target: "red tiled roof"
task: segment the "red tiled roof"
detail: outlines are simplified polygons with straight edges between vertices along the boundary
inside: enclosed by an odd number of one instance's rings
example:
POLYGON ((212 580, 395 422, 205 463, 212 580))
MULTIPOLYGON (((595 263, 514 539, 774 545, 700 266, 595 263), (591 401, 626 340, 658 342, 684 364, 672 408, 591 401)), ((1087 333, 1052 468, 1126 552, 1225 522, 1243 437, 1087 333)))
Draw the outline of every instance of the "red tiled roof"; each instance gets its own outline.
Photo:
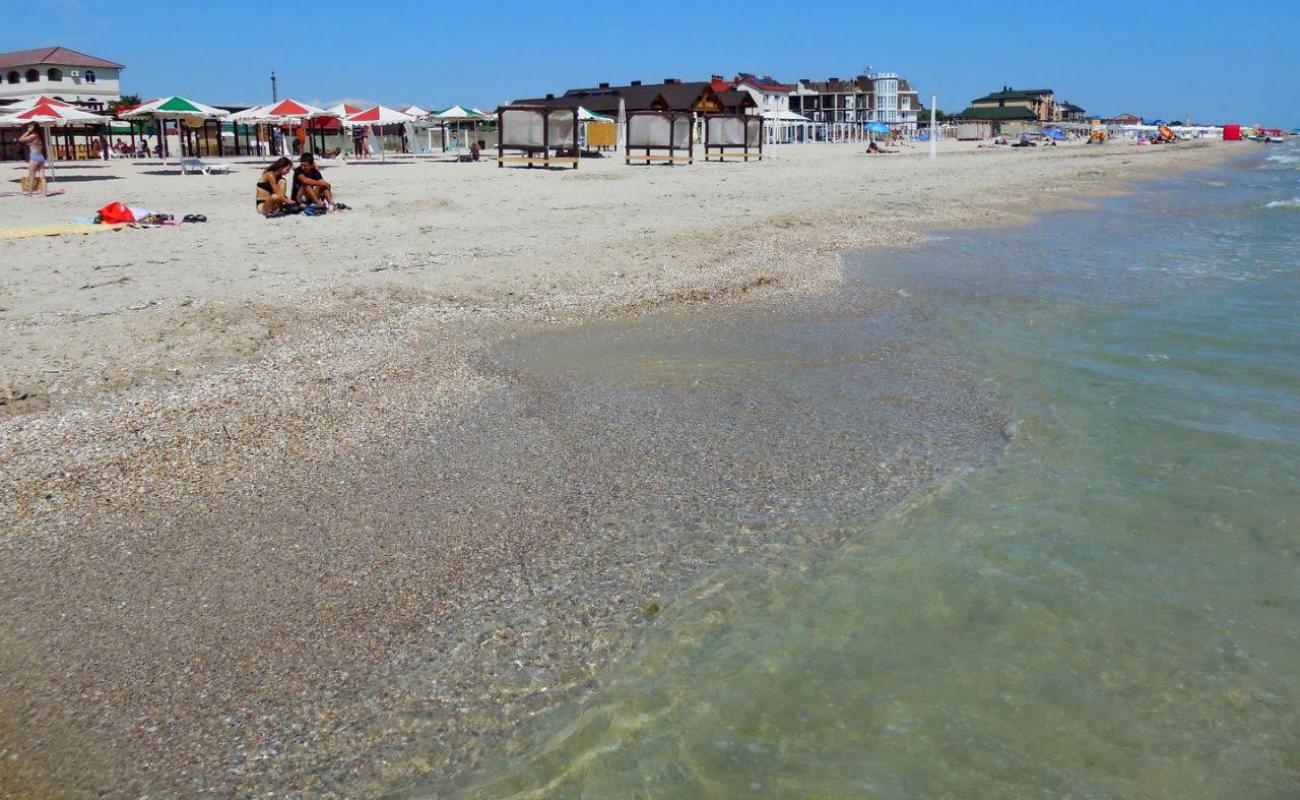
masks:
POLYGON ((744 73, 740 73, 733 82, 733 86, 737 86, 743 83, 748 84, 763 91, 780 92, 791 92, 796 88, 792 85, 784 84, 769 76, 760 77, 752 74, 744 73))
POLYGON ((61 66, 91 67, 121 69, 124 65, 58 46, 52 46, 28 50, 0 53, 0 69, 39 64, 51 64, 61 66))

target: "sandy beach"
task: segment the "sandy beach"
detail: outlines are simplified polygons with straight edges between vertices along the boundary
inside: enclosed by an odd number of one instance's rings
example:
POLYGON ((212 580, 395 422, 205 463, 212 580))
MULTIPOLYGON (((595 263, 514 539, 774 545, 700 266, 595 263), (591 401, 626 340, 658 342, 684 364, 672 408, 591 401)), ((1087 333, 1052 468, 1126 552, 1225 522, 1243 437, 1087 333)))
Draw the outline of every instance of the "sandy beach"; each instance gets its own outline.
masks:
MULTIPOLYGON (((911 399, 880 410, 879 434, 849 451, 813 455, 755 448, 748 468, 734 468, 736 446, 760 431, 739 425, 731 441, 677 419, 632 425, 587 384, 511 360, 509 342, 642 317, 663 328, 681 308, 718 315, 699 335, 771 314, 823 318, 842 277, 838 255, 852 249, 913 244, 934 228, 1016 224, 1041 211, 1080 205, 1134 181, 1207 165, 1238 152, 1212 142, 1171 147, 1089 146, 991 151, 953 143, 934 161, 919 147, 892 156, 868 156, 856 145, 781 146, 763 163, 628 168, 619 157, 584 161, 580 170, 550 173, 430 160, 348 164, 325 172, 351 210, 319 218, 260 219, 252 209, 257 163, 237 161, 231 175, 183 176, 161 164, 98 163, 60 168, 57 198, 1 197, 5 228, 61 224, 116 200, 211 221, 172 228, 0 239, 0 321, 8 345, 0 354, 0 672, 0 797, 366 797, 409 780, 460 773, 487 752, 510 746, 513 727, 589 681, 676 592, 737 557, 774 558, 787 543, 774 527, 700 541, 685 524, 704 503, 741 515, 779 487, 825 486, 831 463, 876 512, 997 447, 1001 434, 997 402, 963 372, 958 353, 918 335, 915 346, 882 348, 878 376, 925 386, 911 399), (627 537, 625 521, 663 510, 666 532, 653 542, 627 537)), ((909 325, 925 315, 918 299, 855 293, 853 313, 909 325)))

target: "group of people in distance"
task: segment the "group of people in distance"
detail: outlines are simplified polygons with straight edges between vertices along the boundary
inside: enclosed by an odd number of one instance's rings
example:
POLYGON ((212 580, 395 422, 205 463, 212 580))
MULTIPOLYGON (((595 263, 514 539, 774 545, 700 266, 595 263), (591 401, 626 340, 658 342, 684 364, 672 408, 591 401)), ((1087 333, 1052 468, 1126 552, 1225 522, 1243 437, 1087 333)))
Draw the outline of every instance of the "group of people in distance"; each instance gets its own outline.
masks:
POLYGON ((280 216, 314 208, 329 211, 345 209, 344 205, 335 203, 332 185, 324 179, 312 153, 303 153, 299 158, 299 163, 296 168, 288 157, 281 157, 272 163, 261 173, 256 186, 255 202, 258 213, 267 217, 280 216), (287 177, 292 171, 292 184, 287 184, 287 177))

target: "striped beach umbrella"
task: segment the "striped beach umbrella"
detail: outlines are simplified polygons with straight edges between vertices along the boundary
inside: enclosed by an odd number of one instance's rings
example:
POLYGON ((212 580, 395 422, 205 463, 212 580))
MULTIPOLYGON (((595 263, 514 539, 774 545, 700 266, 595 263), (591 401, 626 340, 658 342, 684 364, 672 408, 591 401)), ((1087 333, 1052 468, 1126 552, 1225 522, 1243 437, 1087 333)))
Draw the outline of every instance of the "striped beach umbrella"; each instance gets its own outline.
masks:
POLYGON ((227 112, 180 96, 172 96, 149 101, 118 115, 124 118, 147 118, 171 120, 176 119, 221 119, 227 116, 227 112))
POLYGON ((108 117, 88 112, 66 105, 57 106, 48 104, 43 104, 0 117, 0 124, 7 127, 22 126, 33 122, 46 127, 82 124, 97 124, 109 121, 108 117))
POLYGON ((424 118, 432 116, 432 112, 424 109, 416 105, 409 105, 399 110, 403 113, 416 118, 424 118))
POLYGON ((341 124, 348 127, 399 124, 416 121, 414 117, 399 111, 381 105, 377 105, 342 118, 341 124))
POLYGON ((364 111, 363 107, 348 103, 343 102, 326 109, 327 114, 341 118, 349 116, 364 111))
POLYGON ((300 120, 323 116, 333 116, 324 109, 290 99, 286 99, 262 108, 262 118, 267 121, 274 122, 284 122, 300 120))

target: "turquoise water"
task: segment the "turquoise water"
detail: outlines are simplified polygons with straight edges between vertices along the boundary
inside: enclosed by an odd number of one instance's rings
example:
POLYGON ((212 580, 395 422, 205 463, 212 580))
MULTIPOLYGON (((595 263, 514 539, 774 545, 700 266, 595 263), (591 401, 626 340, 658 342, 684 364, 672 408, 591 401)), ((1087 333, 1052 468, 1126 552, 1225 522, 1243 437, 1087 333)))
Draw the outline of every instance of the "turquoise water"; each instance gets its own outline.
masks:
POLYGON ((1300 796, 1300 219, 1300 148, 1288 144, 1212 172, 1155 183, 1095 211, 1052 214, 1023 229, 951 233, 910 251, 862 255, 852 269, 863 281, 924 300, 1005 395, 1012 421, 1010 449, 996 464, 961 474, 850 536, 845 546, 709 582, 664 611, 634 655, 607 671, 595 693, 539 719, 525 759, 487 765, 456 796, 588 798, 767 797, 1051 797, 1286 798, 1300 796))

